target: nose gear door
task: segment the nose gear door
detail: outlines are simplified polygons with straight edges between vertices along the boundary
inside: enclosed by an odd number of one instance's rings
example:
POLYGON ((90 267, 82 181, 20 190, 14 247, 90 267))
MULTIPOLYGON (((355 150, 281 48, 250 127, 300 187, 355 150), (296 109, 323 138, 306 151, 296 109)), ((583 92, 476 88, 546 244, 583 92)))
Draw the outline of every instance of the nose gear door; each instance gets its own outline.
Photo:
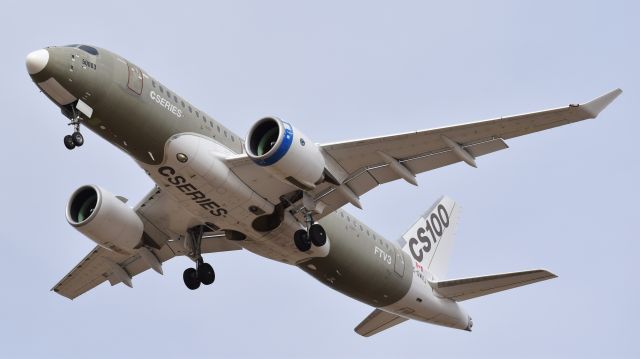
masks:
POLYGON ((143 76, 141 70, 131 64, 128 64, 128 82, 127 87, 140 96, 142 94, 143 84, 143 76))

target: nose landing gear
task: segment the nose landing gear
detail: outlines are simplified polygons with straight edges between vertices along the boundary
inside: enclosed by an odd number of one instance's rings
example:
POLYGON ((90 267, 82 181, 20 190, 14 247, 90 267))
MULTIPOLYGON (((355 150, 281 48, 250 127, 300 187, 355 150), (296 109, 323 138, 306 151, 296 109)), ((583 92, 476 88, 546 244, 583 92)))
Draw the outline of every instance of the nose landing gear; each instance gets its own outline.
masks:
POLYGON ((188 240, 192 241, 190 247, 194 250, 192 254, 196 262, 196 268, 188 268, 184 271, 183 276, 184 283, 189 289, 194 290, 200 287, 201 284, 208 285, 212 284, 215 280, 215 273, 212 266, 204 261, 201 254, 201 243, 204 230, 203 226, 198 226, 188 230, 188 240))
POLYGON ((66 135, 64 138, 64 144, 67 149, 71 150, 84 144, 84 139, 80 131, 80 126, 81 116, 75 112, 75 108, 72 108, 73 112, 73 118, 69 125, 74 127, 74 132, 70 135, 66 135))

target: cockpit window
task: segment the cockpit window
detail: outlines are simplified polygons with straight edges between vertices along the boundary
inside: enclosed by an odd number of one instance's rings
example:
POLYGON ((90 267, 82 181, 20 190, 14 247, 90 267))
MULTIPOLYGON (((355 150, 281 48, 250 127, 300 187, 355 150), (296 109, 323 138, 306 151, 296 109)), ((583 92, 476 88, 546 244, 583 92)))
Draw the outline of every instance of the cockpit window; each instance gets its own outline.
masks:
POLYGON ((93 47, 85 45, 80 45, 78 48, 90 54, 94 55, 98 55, 98 50, 93 47))
POLYGON ((80 46, 77 44, 72 44, 70 45, 65 45, 62 47, 75 47, 73 48, 80 46))

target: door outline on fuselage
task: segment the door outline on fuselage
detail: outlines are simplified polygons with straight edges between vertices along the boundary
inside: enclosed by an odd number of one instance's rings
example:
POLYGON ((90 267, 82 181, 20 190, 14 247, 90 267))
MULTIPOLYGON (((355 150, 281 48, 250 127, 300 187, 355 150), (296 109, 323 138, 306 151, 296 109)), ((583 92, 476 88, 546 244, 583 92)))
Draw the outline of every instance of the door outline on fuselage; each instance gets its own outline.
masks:
POLYGON ((131 90, 138 95, 141 95, 142 93, 144 83, 143 78, 142 71, 138 68, 132 64, 128 63, 128 80, 127 87, 131 90))
POLYGON ((402 277, 404 276, 405 269, 405 265, 403 253, 401 250, 395 249, 394 250, 395 254, 394 269, 395 273, 402 277))

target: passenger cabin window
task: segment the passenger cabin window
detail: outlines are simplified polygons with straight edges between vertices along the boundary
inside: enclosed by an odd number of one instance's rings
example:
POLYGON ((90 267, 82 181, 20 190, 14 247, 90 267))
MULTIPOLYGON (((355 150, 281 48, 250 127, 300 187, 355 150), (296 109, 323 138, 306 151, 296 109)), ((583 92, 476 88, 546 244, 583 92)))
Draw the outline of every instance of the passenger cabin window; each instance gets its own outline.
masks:
POLYGON ((160 92, 163 93, 164 93, 164 90, 162 86, 159 86, 160 92))
POLYGON ((184 109, 185 105, 184 101, 181 101, 181 104, 184 109))
POLYGON ((189 112, 192 113, 193 111, 192 112, 192 108, 193 107, 189 106, 189 112))
POLYGON ((152 80, 152 85, 155 89, 156 85, 156 84, 154 80, 152 80))
POLYGON ((196 117, 199 118, 199 113, 200 112, 196 111, 196 117))

